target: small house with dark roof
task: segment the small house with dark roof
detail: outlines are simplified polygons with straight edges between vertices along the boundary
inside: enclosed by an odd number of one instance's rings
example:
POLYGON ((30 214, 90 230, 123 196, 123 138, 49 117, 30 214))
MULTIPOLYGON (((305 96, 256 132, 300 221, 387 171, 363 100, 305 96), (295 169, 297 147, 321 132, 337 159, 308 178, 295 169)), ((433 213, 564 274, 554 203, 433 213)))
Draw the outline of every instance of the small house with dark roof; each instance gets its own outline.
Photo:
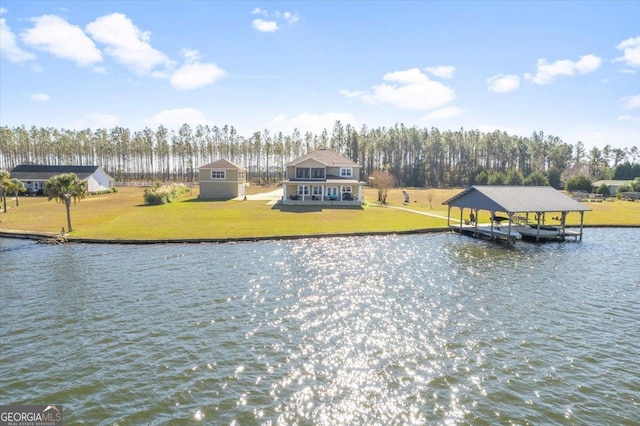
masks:
POLYGON ((247 180, 247 170, 243 167, 237 165, 225 159, 220 159, 200 167, 199 170, 199 179, 200 193, 199 198, 204 199, 216 199, 220 200, 236 198, 245 196, 245 189, 248 185, 247 180))
POLYGON ((283 192, 282 205, 362 205, 364 182, 360 180, 361 167, 357 163, 345 158, 333 151, 325 149, 318 149, 290 162, 285 165, 286 180, 282 181, 283 192))
POLYGON ((563 240, 567 237, 574 237, 581 240, 584 220, 584 212, 591 209, 549 186, 488 186, 476 185, 466 189, 443 203, 448 206, 447 224, 455 231, 477 237, 481 236, 513 242, 517 239, 528 239, 536 241, 549 240, 563 240), (580 213, 580 226, 579 231, 566 230, 566 216, 572 212, 580 213), (489 223, 479 223, 478 216, 480 211, 489 212, 489 223), (451 215, 452 206, 459 209, 459 220, 451 215), (465 220, 465 209, 469 209, 469 220, 465 220))
POLYGON ((50 178, 59 174, 74 173, 79 179, 87 182, 87 189, 89 193, 107 190, 113 186, 114 179, 107 174, 100 166, 93 165, 89 166, 47 165, 17 165, 10 173, 11 177, 19 180, 23 182, 28 193, 38 194, 44 191, 46 181, 50 178))

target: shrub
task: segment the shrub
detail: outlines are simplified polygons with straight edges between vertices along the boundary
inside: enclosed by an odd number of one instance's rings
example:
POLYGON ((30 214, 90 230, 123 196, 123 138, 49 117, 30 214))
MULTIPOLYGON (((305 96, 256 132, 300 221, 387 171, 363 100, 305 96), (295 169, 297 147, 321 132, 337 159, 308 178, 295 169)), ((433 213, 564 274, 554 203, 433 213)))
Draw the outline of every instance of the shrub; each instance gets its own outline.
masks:
POLYGON ((112 193, 116 193, 117 191, 118 190, 114 187, 107 189, 98 191, 94 191, 89 194, 93 195, 99 195, 112 193))
POLYGON ((603 183, 596 189, 596 193, 599 194, 603 195, 605 197, 609 197, 610 195, 610 191, 609 187, 605 184, 603 183))
POLYGON ((580 191, 584 191, 590 194, 593 190, 591 181, 587 177, 583 175, 579 175, 574 177, 567 180, 565 186, 565 190, 569 192, 580 191))
POLYGON ((168 203, 188 192, 189 192, 189 188, 183 184, 172 183, 168 185, 159 185, 157 184, 144 190, 144 196, 145 204, 152 205, 159 205, 168 203))
POLYGON ((530 174, 526 177, 524 181, 524 185, 529 186, 545 186, 549 185, 549 181, 546 176, 542 173, 538 171, 535 171, 530 174))

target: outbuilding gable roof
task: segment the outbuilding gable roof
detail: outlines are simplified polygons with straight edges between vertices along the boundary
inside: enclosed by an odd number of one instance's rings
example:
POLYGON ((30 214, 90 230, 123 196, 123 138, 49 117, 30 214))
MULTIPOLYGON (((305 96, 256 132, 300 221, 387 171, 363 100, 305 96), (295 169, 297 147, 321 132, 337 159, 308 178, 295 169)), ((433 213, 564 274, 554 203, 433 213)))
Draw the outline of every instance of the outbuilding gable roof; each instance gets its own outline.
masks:
POLYGON ((51 177, 59 174, 68 173, 74 173, 78 178, 82 180, 86 179, 96 172, 100 167, 95 165, 87 166, 48 165, 17 165, 10 173, 12 178, 16 178, 20 180, 47 180, 51 177))
POLYGON ((479 185, 470 187, 442 203, 450 206, 511 213, 536 212, 551 212, 590 211, 590 208, 578 202, 549 186, 486 186, 479 185))
POLYGON ((356 163, 344 157, 333 151, 326 149, 317 149, 286 164, 286 166, 295 166, 309 159, 312 159, 328 167, 346 167, 359 168, 360 166, 356 163))
POLYGON ((236 170, 247 171, 244 167, 239 166, 225 159, 220 159, 211 163, 201 166, 200 169, 215 169, 232 170, 236 170))

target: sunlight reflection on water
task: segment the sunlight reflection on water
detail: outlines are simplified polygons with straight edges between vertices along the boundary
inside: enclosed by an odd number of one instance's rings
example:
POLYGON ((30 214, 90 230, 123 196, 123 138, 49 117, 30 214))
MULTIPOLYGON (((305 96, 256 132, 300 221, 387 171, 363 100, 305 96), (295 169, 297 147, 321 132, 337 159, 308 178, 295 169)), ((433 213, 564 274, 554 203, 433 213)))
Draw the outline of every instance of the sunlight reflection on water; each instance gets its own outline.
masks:
POLYGON ((640 296, 640 262, 624 263, 624 273, 599 266, 602 255, 639 257, 640 231, 591 230, 583 243, 533 245, 522 244, 513 249, 447 234, 439 235, 342 238, 229 245, 126 247, 79 246, 44 247, 0 240, 4 262, 0 272, 14 276, 1 284, 3 294, 0 359, 0 400, 13 403, 54 402, 65 405, 65 418, 72 422, 96 419, 105 424, 145 424, 177 421, 221 424, 382 424, 538 423, 633 422, 639 410, 640 296), (28 258, 43 259, 42 268, 26 268, 28 258), (69 268, 60 268, 69 259, 76 260, 69 268))

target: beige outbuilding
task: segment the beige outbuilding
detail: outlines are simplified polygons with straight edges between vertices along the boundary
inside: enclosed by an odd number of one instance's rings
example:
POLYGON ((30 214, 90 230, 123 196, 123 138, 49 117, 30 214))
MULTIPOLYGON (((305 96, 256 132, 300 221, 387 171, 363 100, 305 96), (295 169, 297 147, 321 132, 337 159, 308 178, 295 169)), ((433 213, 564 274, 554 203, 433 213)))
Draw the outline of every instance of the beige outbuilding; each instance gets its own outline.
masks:
POLYGON ((245 196, 245 189, 248 185, 247 180, 247 170, 243 167, 237 165, 225 159, 220 159, 209 164, 199 167, 199 179, 200 193, 199 197, 202 199, 217 199, 222 200, 245 196))

